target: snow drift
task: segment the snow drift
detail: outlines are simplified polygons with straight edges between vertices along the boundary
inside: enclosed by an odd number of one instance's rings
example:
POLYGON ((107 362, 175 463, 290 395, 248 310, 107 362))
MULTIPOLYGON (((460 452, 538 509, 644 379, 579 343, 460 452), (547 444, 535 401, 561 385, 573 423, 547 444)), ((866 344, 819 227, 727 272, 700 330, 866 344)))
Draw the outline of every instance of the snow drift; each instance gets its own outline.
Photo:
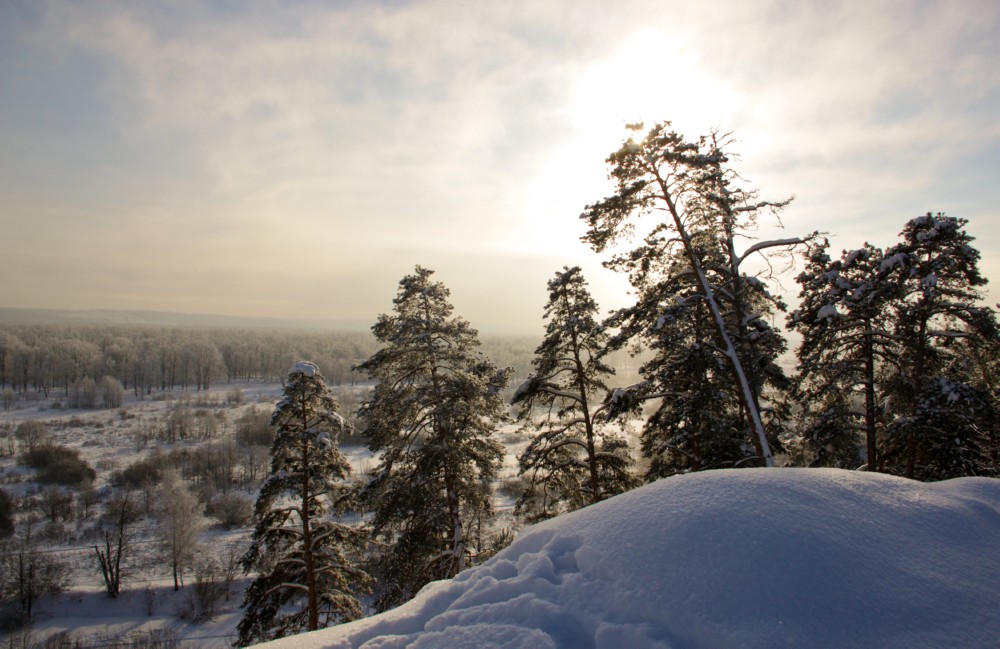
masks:
POLYGON ((511 546, 482 566, 450 580, 429 584, 415 599, 393 611, 342 626, 277 641, 270 646, 381 649, 495 647, 531 649, 569 648, 886 647, 994 647, 1000 637, 1000 480, 969 478, 926 484, 882 475, 817 469, 750 469, 699 473, 670 478, 523 531, 511 546))

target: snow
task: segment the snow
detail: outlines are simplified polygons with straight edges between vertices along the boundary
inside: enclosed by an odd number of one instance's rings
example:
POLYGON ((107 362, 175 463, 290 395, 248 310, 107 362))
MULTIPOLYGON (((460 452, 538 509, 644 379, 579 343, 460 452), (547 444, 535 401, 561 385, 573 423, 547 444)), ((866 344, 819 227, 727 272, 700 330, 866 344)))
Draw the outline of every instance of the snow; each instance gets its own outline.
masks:
POLYGON ((844 262, 844 266, 850 266, 859 259, 867 260, 870 255, 870 251, 863 248, 851 251, 847 256, 844 262))
POLYGON ((879 268, 881 272, 885 272, 897 267, 904 268, 907 261, 907 256, 905 252, 898 252, 880 261, 879 268))
POLYGON ((816 317, 817 320, 831 319, 836 317, 840 315, 836 308, 836 306, 832 304, 826 304, 818 310, 816 317))
POLYGON ((314 377, 319 371, 318 367, 313 363, 306 361, 300 361, 293 364, 289 370, 287 375, 301 374, 307 377, 314 377))
POLYGON ((673 477, 522 531, 513 544, 488 562, 451 580, 430 583, 415 599, 390 612, 326 630, 276 641, 271 647, 391 649, 437 647, 569 648, 848 647, 994 647, 1000 630, 1000 479, 966 478, 937 483, 921 483, 884 475, 826 469, 746 469, 705 472, 673 477))

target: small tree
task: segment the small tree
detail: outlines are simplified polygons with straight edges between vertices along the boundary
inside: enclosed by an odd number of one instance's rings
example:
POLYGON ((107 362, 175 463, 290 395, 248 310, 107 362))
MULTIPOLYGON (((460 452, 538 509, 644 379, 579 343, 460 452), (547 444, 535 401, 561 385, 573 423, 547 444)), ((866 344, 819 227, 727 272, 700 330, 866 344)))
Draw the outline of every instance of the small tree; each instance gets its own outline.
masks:
POLYGON ((338 510, 343 506, 350 467, 337 445, 337 435, 349 425, 338 413, 338 406, 316 365, 298 361, 289 371, 283 398, 276 406, 271 420, 277 431, 272 448, 271 473, 262 485, 255 508, 256 524, 250 549, 242 560, 244 571, 261 570, 245 593, 244 616, 238 626, 240 646, 312 630, 362 617, 363 609, 357 597, 369 590, 369 576, 355 565, 355 557, 366 544, 366 532, 323 517, 332 508, 338 510))
POLYGON ((520 473, 530 476, 529 487, 518 503, 518 511, 528 513, 531 519, 545 518, 592 503, 625 491, 635 485, 629 469, 633 463, 625 439, 602 431, 600 417, 603 407, 595 396, 607 391, 606 378, 613 374, 613 369, 600 360, 609 336, 596 319, 598 307, 589 292, 580 267, 572 267, 559 272, 548 284, 549 298, 543 316, 548 320, 545 338, 535 351, 534 373, 514 394, 511 404, 521 404, 520 418, 537 430, 537 435, 519 458, 520 473), (533 416, 536 408, 544 409, 544 418, 536 423, 533 416))
POLYGON ((140 509, 131 491, 116 491, 108 501, 101 531, 101 543, 94 546, 107 594, 112 598, 116 598, 120 592, 125 569, 124 563, 133 546, 135 524, 141 517, 140 509))
POLYGON ((464 320, 453 316, 447 287, 432 280, 433 271, 416 266, 415 273, 402 278, 394 303, 395 315, 380 315, 371 331, 383 347, 357 368, 378 382, 360 411, 369 448, 379 455, 379 463, 362 495, 373 510, 374 533, 386 541, 389 550, 379 559, 383 588, 375 604, 382 611, 408 600, 429 581, 453 577, 466 567, 472 548, 466 541, 474 520, 486 525, 493 513, 491 485, 502 463, 503 446, 493 437, 498 423, 505 419, 505 404, 500 395, 509 380, 509 370, 501 370, 479 352, 478 333, 464 320))
POLYGON ((100 395, 105 408, 120 408, 124 400, 125 391, 120 381, 112 376, 105 375, 97 385, 97 389, 100 395))
POLYGON ((70 393, 70 404, 72 408, 92 409, 96 407, 97 403, 98 388, 96 383, 93 378, 86 376, 81 379, 73 383, 70 393))
POLYGON ((22 452, 27 451, 31 451, 45 442, 49 436, 49 432, 47 426, 42 422, 35 420, 27 420, 18 424, 14 434, 21 446, 22 452))
POLYGON ((203 514, 203 505, 174 471, 166 472, 160 487, 157 515, 160 525, 159 535, 162 553, 170 563, 175 591, 183 584, 183 572, 196 558, 198 550, 198 534, 205 525, 203 514))
POLYGON ((39 597, 48 594, 57 594, 63 591, 67 583, 69 574, 66 565, 58 560, 54 554, 44 551, 32 536, 32 526, 28 522, 23 528, 21 537, 5 541, 0 548, 0 598, 8 611, 8 625, 19 626, 30 623, 39 597))

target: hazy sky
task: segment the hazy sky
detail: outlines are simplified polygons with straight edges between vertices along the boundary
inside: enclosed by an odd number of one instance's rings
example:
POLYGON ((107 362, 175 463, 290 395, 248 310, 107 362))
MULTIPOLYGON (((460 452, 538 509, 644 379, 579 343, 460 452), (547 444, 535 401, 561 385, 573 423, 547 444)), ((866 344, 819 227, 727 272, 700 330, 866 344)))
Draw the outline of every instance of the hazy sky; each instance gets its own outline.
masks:
POLYGON ((717 127, 735 132, 741 174, 769 198, 797 197, 783 218, 788 234, 829 230, 837 250, 862 244, 892 245, 905 220, 932 210, 968 218, 988 275, 1000 282, 1000 6, 996 0, 881 1, 486 1, 138 2, 0 0, 0 307, 148 309, 229 315, 369 319, 389 310, 399 279, 421 263, 450 287, 458 313, 480 328, 540 332, 546 281, 564 265, 584 265, 599 302, 607 308, 623 304, 624 283, 599 267, 599 258, 577 239, 585 230, 577 215, 608 191, 604 158, 621 143, 625 122, 667 120, 691 138, 717 127))

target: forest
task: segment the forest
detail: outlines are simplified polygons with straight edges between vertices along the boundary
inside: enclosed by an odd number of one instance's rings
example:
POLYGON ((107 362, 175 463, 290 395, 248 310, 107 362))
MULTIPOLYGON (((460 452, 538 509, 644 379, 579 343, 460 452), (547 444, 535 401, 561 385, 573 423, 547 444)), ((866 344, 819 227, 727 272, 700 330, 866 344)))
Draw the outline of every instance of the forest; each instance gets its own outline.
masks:
MULTIPOLYGON (((539 338, 483 337, 453 309, 449 289, 422 265, 400 280, 391 312, 379 315, 369 334, 81 325, 0 324, 0 442, 3 623, 9 634, 30 629, 45 601, 90 579, 112 600, 136 585, 142 563, 166 566, 165 588, 188 595, 172 615, 205 626, 227 611, 227 642, 245 645, 313 630, 396 608, 432 581, 450 578, 493 557, 524 528, 674 475, 708 470, 777 467, 829 467, 931 481, 1000 474, 997 376, 1000 346, 995 311, 983 303, 984 278, 968 221, 939 211, 901 217, 899 239, 832 250, 824 232, 794 233, 767 241, 754 234, 794 203, 762 198, 732 167, 729 136, 715 132, 690 142, 663 124, 630 126, 632 135, 608 159, 613 192, 583 209, 587 244, 631 284, 633 304, 608 314, 596 303, 579 266, 552 270, 539 338), (775 287, 780 268, 788 267, 799 287, 793 310, 775 287), (65 560, 55 549, 69 544, 93 549, 65 560), (786 331, 798 333, 792 349, 786 331)), ((148 637, 145 642, 180 642, 179 638, 148 637)))

